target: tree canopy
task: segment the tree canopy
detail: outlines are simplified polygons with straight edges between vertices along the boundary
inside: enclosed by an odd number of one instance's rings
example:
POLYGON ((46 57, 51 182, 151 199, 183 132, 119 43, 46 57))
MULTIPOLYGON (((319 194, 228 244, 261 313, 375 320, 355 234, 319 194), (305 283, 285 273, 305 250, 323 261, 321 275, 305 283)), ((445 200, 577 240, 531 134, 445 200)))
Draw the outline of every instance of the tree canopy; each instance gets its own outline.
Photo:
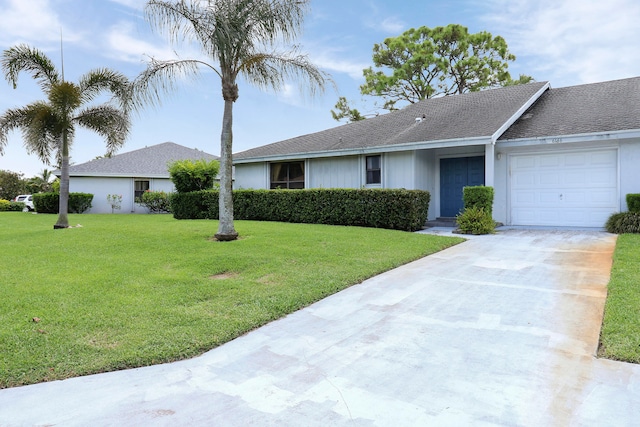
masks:
MULTIPOLYGON (((456 24, 452 24, 442 27, 429 28, 425 26, 415 29, 410 29, 399 36, 385 39, 383 43, 373 45, 373 66, 363 70, 365 83, 359 87, 362 94, 383 97, 385 109, 393 110, 398 102, 414 103, 429 98, 477 91, 489 88, 531 82, 533 78, 523 75, 517 80, 513 80, 508 71, 508 63, 515 60, 515 55, 509 52, 506 41, 500 36, 493 36, 488 32, 469 33, 466 27, 456 24)), ((339 113, 332 112, 336 120, 357 115, 349 105, 342 105, 336 104, 339 113), (340 111, 349 112, 340 118, 340 111)))
POLYGON ((350 104, 346 97, 340 97, 338 101, 334 107, 337 111, 331 110, 332 116, 334 120, 339 121, 345 119, 350 123, 351 122, 360 121, 365 119, 365 116, 360 113, 360 111, 355 108, 351 108, 350 104))
POLYGON ((26 182, 23 178, 23 174, 6 170, 0 170, 0 199, 6 200, 10 200, 21 194, 24 194, 26 190, 26 182))

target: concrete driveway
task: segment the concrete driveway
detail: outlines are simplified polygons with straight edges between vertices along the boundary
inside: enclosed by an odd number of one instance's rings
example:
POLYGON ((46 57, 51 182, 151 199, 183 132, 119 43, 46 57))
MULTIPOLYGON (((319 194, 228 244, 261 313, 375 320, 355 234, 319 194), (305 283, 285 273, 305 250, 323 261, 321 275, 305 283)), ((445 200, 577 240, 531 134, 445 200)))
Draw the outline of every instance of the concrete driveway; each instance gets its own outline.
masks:
POLYGON ((536 426, 631 426, 640 423, 640 366, 595 358, 615 237, 603 232, 514 230, 473 238, 462 244, 371 279, 189 361, 4 390, 0 390, 0 426, 42 425, 193 426, 410 426, 513 425, 536 426))

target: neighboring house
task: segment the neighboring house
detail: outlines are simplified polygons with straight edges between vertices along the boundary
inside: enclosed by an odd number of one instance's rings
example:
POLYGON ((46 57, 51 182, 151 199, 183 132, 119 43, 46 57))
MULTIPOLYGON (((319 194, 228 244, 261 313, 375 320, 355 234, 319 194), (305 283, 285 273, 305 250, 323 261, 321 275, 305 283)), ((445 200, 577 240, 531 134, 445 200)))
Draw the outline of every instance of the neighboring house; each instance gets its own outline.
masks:
MULTIPOLYGON (((146 190, 171 192, 175 189, 168 172, 168 164, 173 161, 189 159, 194 160, 202 159, 209 160, 218 160, 217 156, 169 142, 159 144, 125 153, 115 155, 109 158, 101 158, 84 163, 70 166, 70 192, 81 192, 93 194, 92 208, 86 213, 111 213, 112 209, 107 200, 107 195, 111 194, 122 195, 121 209, 114 212, 118 213, 146 213, 147 209, 135 202, 136 198, 141 196, 146 190)), ((60 175, 59 169, 55 174, 60 175)))
POLYGON ((554 89, 546 81, 426 100, 388 114, 271 144, 234 154, 236 188, 397 188, 428 190, 432 195, 428 218, 455 217, 462 208, 462 188, 467 185, 486 185, 495 187, 493 217, 506 225, 602 227, 611 213, 626 209, 625 195, 640 190, 640 77, 621 80, 554 89))

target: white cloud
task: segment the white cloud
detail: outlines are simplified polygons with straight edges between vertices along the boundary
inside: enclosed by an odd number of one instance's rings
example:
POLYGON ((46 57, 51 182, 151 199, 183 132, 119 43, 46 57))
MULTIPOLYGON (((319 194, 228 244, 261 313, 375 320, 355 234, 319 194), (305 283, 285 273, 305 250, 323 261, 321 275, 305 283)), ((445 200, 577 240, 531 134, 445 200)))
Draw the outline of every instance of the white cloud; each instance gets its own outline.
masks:
POLYGON ((23 42, 31 43, 36 42, 59 42, 62 28, 64 39, 70 41, 78 40, 79 36, 71 29, 64 28, 59 16, 52 10, 50 0, 32 0, 28 1, 20 0, 7 0, 0 8, 0 12, 1 44, 10 45, 23 42))
POLYGON ((302 104, 301 92, 297 87, 291 84, 285 84, 276 94, 277 98, 281 101, 291 105, 298 106, 302 104))
POLYGON ((147 0, 109 0, 112 2, 120 4, 133 9, 139 9, 139 10, 143 9, 145 4, 146 4, 147 0))
POLYGON ((343 73, 355 80, 363 80, 362 70, 370 66, 370 64, 365 62, 359 62, 352 59, 348 59, 340 56, 347 56, 348 52, 343 52, 330 48, 329 49, 321 50, 312 49, 313 53, 309 55, 313 63, 320 68, 332 72, 343 73))
POLYGON ((106 47, 106 54, 115 59, 127 62, 137 63, 149 56, 159 59, 170 59, 175 57, 175 55, 165 42, 160 47, 135 36, 135 25, 130 22, 121 22, 114 25, 108 29, 105 39, 106 47))
POLYGON ((407 29, 407 24, 398 18, 394 17, 388 17, 379 24, 379 28, 386 32, 390 33, 394 35, 398 35, 407 29))
POLYGON ((491 33, 502 35, 507 41, 511 51, 519 57, 518 61, 527 58, 531 70, 522 71, 535 77, 540 74, 553 81, 560 81, 562 85, 595 82, 640 75, 640 59, 637 54, 637 41, 640 37, 640 3, 635 0, 562 0, 540 0, 533 2, 526 0, 492 0, 490 6, 493 12, 484 19, 493 24, 491 33))

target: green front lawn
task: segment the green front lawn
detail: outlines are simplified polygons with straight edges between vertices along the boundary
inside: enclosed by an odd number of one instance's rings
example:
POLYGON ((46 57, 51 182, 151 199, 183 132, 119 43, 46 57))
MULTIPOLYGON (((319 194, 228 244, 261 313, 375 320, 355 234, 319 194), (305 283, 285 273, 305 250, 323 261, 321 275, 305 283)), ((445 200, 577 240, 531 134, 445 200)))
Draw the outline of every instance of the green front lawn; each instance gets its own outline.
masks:
POLYGON ((70 224, 83 226, 65 230, 53 230, 56 216, 6 212, 0 214, 0 388, 172 361, 195 356, 257 327, 379 273, 458 243, 462 239, 366 228, 240 221, 235 225, 242 238, 234 242, 221 243, 210 240, 218 227, 215 221, 176 221, 169 215, 69 215, 70 224))
POLYGON ((635 363, 640 363, 640 234, 622 234, 618 238, 614 256, 614 260, 605 308, 604 320, 601 335, 599 356, 607 358, 635 363))

